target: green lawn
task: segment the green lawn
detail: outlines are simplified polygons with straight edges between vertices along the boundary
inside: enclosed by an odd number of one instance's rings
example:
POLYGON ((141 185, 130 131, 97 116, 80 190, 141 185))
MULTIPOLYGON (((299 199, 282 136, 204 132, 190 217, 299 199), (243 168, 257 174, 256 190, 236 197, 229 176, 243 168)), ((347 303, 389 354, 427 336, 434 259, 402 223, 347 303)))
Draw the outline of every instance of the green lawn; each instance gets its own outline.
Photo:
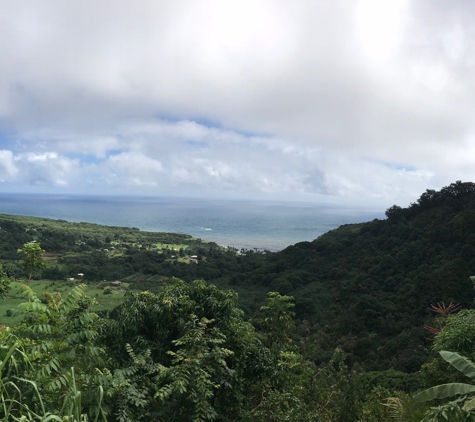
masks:
MULTIPOLYGON (((9 325, 13 325, 21 321, 22 317, 17 305, 26 301, 26 297, 22 290, 21 286, 27 284, 26 281, 12 282, 10 291, 6 298, 0 300, 0 324, 9 325), (7 310, 13 310, 13 316, 7 316, 7 310)), ((105 283, 94 283, 88 285, 87 294, 97 300, 98 304, 91 308, 96 311, 110 310, 117 306, 122 302, 125 292, 128 287, 128 283, 122 283, 120 288, 112 287, 112 294, 103 294, 102 287, 105 283)), ((51 293, 58 292, 66 296, 70 290, 79 283, 73 282, 44 280, 32 281, 29 285, 39 298, 43 292, 47 291, 51 293)))
POLYGON ((190 246, 189 245, 183 244, 169 244, 159 243, 155 243, 155 245, 157 248, 158 249, 168 249, 172 250, 173 249, 177 251, 178 253, 179 249, 186 249, 190 246))
MULTIPOLYGON (((154 242, 150 243, 151 246, 157 248, 157 250, 162 250, 166 249, 178 251, 181 249, 185 250, 189 248, 189 245, 181 243, 167 243, 154 242)), ((141 248, 143 247, 143 244, 134 242, 130 243, 130 242, 125 243, 125 242, 122 243, 118 241, 112 241, 111 240, 110 245, 114 247, 118 247, 127 245, 134 246, 141 248)))

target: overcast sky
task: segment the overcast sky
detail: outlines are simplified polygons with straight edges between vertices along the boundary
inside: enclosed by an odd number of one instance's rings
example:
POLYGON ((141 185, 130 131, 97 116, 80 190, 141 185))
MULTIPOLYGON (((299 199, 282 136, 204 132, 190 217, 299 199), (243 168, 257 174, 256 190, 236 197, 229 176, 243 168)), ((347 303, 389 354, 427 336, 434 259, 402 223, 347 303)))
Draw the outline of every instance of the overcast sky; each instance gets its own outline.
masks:
POLYGON ((464 0, 309 0, 169 1, 73 0, 20 1, 0 0, 0 192, 44 192, 167 195, 302 200, 380 206, 407 205, 428 188, 439 189, 457 180, 475 182, 475 2, 464 0))

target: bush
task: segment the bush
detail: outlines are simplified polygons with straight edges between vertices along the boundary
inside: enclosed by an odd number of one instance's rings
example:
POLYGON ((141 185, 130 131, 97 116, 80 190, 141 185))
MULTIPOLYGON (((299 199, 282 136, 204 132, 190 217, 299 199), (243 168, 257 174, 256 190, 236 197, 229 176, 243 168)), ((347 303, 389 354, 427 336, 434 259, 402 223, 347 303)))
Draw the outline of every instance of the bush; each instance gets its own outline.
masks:
POLYGON ((112 294, 112 290, 111 287, 107 286, 109 287, 105 287, 103 290, 103 294, 112 294))
POLYGON ((11 309, 7 309, 6 312, 6 316, 11 317, 14 315, 15 310, 11 309))

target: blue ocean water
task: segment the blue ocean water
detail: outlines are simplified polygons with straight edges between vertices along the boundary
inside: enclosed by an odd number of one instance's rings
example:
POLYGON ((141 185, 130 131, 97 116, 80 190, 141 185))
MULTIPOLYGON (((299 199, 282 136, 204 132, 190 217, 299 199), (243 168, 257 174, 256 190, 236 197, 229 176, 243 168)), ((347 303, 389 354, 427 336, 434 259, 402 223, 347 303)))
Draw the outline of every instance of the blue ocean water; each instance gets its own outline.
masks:
POLYGON ((311 203, 263 201, 200 199, 161 197, 134 197, 112 196, 15 194, 0 194, 0 213, 34 216, 78 222, 88 222, 116 226, 136 227, 142 230, 184 233, 223 245, 250 249, 254 248, 277 251, 297 242, 313 240, 322 234, 343 224, 369 221, 375 218, 384 218, 383 211, 349 208, 311 203))

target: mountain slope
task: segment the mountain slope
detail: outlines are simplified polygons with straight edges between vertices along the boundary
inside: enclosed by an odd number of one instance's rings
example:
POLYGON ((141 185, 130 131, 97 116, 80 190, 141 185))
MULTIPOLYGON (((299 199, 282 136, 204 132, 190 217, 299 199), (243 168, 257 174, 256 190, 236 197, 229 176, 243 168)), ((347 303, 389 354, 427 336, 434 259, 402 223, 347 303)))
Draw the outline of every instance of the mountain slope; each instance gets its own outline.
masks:
POLYGON ((125 278, 137 289, 157 290, 173 276, 188 281, 202 278, 222 288, 231 288, 239 292, 240 304, 250 316, 263 304, 268 290, 294 296, 299 324, 294 340, 305 344, 306 356, 318 362, 328 360, 336 347, 341 347, 352 361, 370 370, 393 368, 406 371, 417 371, 427 358, 431 334, 423 328, 424 324, 432 324, 433 315, 429 309, 431 304, 455 302, 465 307, 472 307, 473 288, 468 276, 475 275, 475 184, 456 182, 439 191, 428 190, 413 204, 406 208, 394 206, 386 210, 387 219, 360 224, 344 225, 323 235, 314 241, 298 243, 280 252, 263 254, 252 251, 240 254, 212 243, 202 243, 184 235, 140 232, 136 229, 118 228, 23 217, 1 216, 0 256, 7 270, 21 272, 16 248, 25 242, 37 239, 48 252, 56 254, 47 269, 50 278, 83 272, 85 280, 125 278), (186 255, 196 254, 199 258, 198 266, 180 258, 172 247, 186 248, 186 255), (114 244, 119 250, 105 252, 114 244), (157 249, 156 241, 164 244, 157 249))
POLYGON ((393 207, 387 211, 388 219, 361 224, 346 225, 325 234, 312 242, 303 242, 287 248, 281 252, 268 255, 260 266, 250 271, 243 270, 244 263, 232 278, 236 290, 252 289, 255 284, 295 297, 297 315, 305 324, 317 344, 323 352, 339 345, 356 360, 372 370, 389 366, 408 371, 417 370, 425 359, 430 342, 425 339, 431 335, 423 329, 423 324, 433 316, 427 307, 438 302, 456 302, 470 308, 473 301, 473 289, 468 277, 475 272, 475 184, 457 182, 439 192, 427 191, 418 202, 407 208, 393 207))

